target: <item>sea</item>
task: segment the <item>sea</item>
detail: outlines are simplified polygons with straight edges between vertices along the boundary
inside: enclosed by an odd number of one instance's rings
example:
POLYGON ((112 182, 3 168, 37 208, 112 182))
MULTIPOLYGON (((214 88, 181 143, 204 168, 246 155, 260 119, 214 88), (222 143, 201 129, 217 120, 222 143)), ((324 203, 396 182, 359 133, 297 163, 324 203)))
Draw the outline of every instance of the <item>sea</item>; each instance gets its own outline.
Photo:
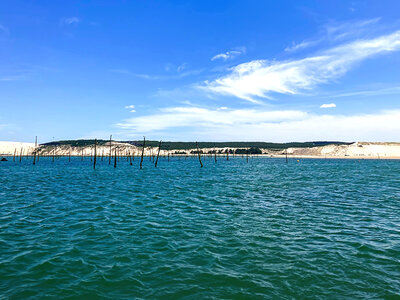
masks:
POLYGON ((98 158, 95 170, 91 158, 43 157, 33 165, 32 157, 0 162, 0 299, 400 299, 400 160, 312 159, 253 157, 216 157, 202 156, 202 168, 197 157, 161 157, 155 169, 153 158, 145 157, 140 170, 138 157, 131 163, 121 156, 115 169, 113 161, 98 158))

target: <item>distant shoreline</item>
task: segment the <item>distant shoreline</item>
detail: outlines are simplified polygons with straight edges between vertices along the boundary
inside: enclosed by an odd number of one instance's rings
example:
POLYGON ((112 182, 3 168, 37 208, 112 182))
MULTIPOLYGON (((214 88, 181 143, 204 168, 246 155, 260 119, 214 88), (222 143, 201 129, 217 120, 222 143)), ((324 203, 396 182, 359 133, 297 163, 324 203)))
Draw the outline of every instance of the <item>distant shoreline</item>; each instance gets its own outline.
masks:
POLYGON ((103 141, 95 145, 94 140, 85 140, 83 141, 70 141, 66 143, 57 142, 35 146, 35 143, 5 142, 0 142, 0 156, 30 156, 37 155, 41 157, 45 156, 70 157, 94 156, 95 150, 97 157, 107 157, 116 155, 120 157, 132 156, 137 157, 142 155, 147 157, 160 155, 160 157, 171 156, 183 157, 186 156, 197 156, 198 152, 203 156, 233 157, 238 156, 285 158, 291 159, 295 158, 300 159, 391 159, 400 160, 400 143, 364 142, 346 143, 315 142, 307 143, 299 147, 293 147, 294 144, 298 146, 298 143, 293 143, 280 144, 280 146, 285 145, 285 148, 265 147, 258 147, 254 145, 268 145, 269 143, 260 143, 253 145, 249 142, 246 146, 245 142, 240 142, 238 147, 231 147, 222 145, 211 147, 204 147, 205 144, 209 145, 211 143, 203 142, 203 147, 194 143, 191 148, 184 149, 180 148, 172 148, 167 142, 159 148, 159 144, 151 143, 146 142, 145 147, 141 144, 111 141, 103 141))

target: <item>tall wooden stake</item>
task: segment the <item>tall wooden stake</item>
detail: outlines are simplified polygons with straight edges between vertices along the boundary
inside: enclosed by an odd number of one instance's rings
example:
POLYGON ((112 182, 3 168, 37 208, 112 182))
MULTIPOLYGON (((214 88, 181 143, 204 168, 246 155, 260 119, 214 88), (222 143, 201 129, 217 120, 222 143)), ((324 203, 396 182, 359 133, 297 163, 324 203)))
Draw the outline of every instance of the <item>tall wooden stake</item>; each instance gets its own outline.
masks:
POLYGON ((15 162, 16 153, 17 149, 15 148, 13 159, 13 162, 15 162))
POLYGON ((117 149, 115 148, 114 163, 114 168, 116 168, 117 164, 117 149))
POLYGON ((95 169, 96 165, 97 153, 97 139, 95 139, 94 154, 94 155, 93 169, 95 169))
POLYGON ((287 148, 286 150, 286 154, 285 152, 286 156, 286 163, 288 163, 288 159, 287 148))
POLYGON ((202 163, 199 149, 198 144, 196 141, 196 146, 199 160, 201 168, 203 167, 203 163, 202 163))
POLYGON ((142 169, 143 160, 145 147, 145 138, 144 136, 143 145, 140 164, 140 169, 142 169))
POLYGON ((21 146, 20 157, 19 161, 21 164, 22 158, 23 149, 21 146))
POLYGON ((36 155, 37 141, 37 135, 35 138, 35 145, 34 156, 33 165, 37 164, 36 163, 36 155))
POLYGON ((157 157, 155 163, 155 167, 157 167, 159 156, 161 147, 162 141, 160 141, 158 150, 157 157))
POLYGON ((112 153, 111 155, 112 149, 112 135, 110 135, 110 142, 109 157, 109 166, 111 163, 111 157, 112 153))

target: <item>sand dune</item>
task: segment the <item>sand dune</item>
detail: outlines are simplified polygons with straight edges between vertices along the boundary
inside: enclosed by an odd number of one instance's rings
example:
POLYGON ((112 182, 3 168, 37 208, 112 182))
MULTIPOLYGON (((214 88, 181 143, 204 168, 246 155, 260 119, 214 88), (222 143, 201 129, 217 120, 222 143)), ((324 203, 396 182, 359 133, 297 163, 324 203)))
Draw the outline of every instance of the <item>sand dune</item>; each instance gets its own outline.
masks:
MULTIPOLYGON (((288 156, 325 158, 393 158, 400 159, 400 143, 357 142, 349 145, 333 145, 305 148, 288 148, 287 151, 288 156)), ((36 151, 41 155, 82 156, 80 155, 89 156, 94 154, 94 145, 82 147, 71 147, 67 145, 55 146, 38 147, 36 151)), ((0 155, 14 155, 14 151, 18 155, 22 152, 23 155, 31 155, 35 149, 34 143, 27 143, 3 141, 0 144, 0 155)), ((125 155, 132 154, 136 156, 141 154, 143 148, 126 143, 112 142, 111 152, 113 156, 116 148, 118 155, 125 155)), ((97 146, 97 156, 108 156, 110 152, 110 147, 107 142, 105 145, 97 146)), ((268 149, 261 149, 264 155, 275 156, 279 156, 286 155, 286 150, 275 151, 268 149)), ((145 156, 156 155, 158 150, 157 147, 146 147, 144 154, 145 156)), ((197 149, 178 150, 170 149, 170 153, 177 153, 191 155, 197 149)), ((217 151, 235 150, 235 148, 228 148, 216 148, 217 151)), ((204 153, 215 150, 213 148, 201 148, 204 153)), ((161 150, 159 155, 168 155, 168 150, 161 150)))
POLYGON ((400 158, 400 143, 388 143, 366 142, 358 142, 348 145, 330 145, 318 147, 306 148, 288 148, 288 155, 295 156, 304 156, 327 157, 341 157, 348 158, 346 157, 367 158, 400 158))
POLYGON ((10 141, 0 141, 0 155, 14 155, 14 151, 18 155, 22 154, 24 155, 32 153, 32 152, 35 148, 35 144, 33 143, 14 142, 10 141))

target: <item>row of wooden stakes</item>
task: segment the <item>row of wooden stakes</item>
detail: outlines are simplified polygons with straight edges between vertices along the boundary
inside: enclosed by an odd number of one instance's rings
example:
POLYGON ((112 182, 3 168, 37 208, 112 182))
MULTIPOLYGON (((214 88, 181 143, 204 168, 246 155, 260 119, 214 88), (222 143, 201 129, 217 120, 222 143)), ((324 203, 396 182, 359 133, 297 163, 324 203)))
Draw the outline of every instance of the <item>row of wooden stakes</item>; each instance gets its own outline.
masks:
MULTIPOLYGON (((117 162, 121 156, 119 152, 118 154, 116 146, 114 150, 114 155, 112 155, 112 149, 111 136, 110 139, 110 149, 108 157, 109 159, 109 164, 110 166, 113 158, 114 169, 117 167, 117 162)), ((98 157, 101 157, 102 162, 104 157, 104 151, 101 156, 97 156, 97 139, 95 139, 94 148, 94 152, 93 157, 91 154, 91 161, 93 161, 93 169, 96 169, 96 166, 98 157)), ((157 155, 151 155, 149 159, 153 158, 154 166, 157 167, 160 155, 160 151, 162 146, 162 141, 160 141, 158 148, 157 155)), ((144 154, 146 145, 146 140, 144 136, 142 149, 141 154, 140 165, 140 169, 144 168, 143 167, 144 154)), ((33 166, 39 161, 40 156, 36 150, 32 153, 33 159, 33 166)), ((124 155, 130 163, 132 165, 135 157, 133 153, 129 152, 124 155)), ((197 154, 200 166, 202 169, 203 164, 200 150, 196 141, 197 154)), ((23 150, 21 147, 21 151, 19 157, 19 162, 23 161, 22 160, 23 154, 23 150)), ((214 161, 217 162, 217 153, 218 152, 214 151, 214 161)), ((52 161, 54 162, 56 155, 54 150, 52 157, 52 161)), ((13 160, 14 162, 16 159, 16 150, 15 148, 13 160)), ((229 160, 229 150, 226 154, 226 160, 229 160)), ((37 138, 36 136, 35 145, 35 149, 37 149, 37 138)), ((246 156, 246 160, 248 163, 249 157, 248 152, 246 156)), ((71 161, 71 154, 69 154, 69 161, 71 161)), ((170 155, 168 152, 168 162, 170 155)), ((83 159, 83 151, 82 153, 82 161, 83 159)), ((286 163, 287 161, 287 154, 286 156, 286 163)), ((188 156, 186 154, 185 158, 188 156)))

